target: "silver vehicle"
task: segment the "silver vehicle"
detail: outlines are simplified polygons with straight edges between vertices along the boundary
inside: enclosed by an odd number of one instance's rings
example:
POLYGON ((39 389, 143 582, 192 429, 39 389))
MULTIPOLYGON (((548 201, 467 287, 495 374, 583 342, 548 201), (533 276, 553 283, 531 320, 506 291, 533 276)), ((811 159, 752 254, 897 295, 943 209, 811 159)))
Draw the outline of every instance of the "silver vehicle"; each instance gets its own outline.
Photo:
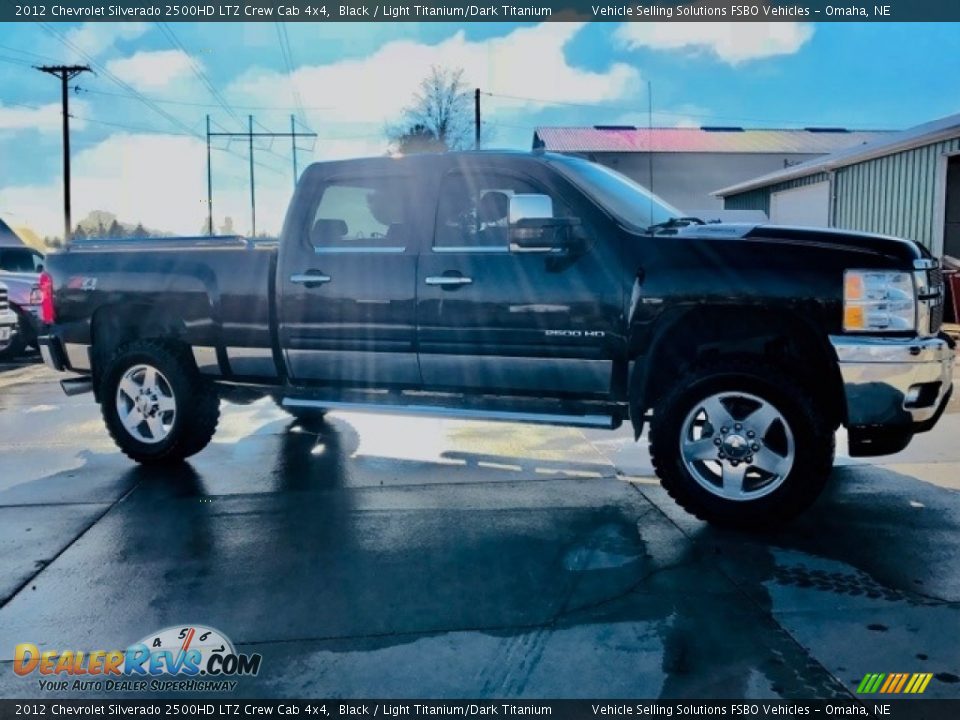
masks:
POLYGON ((6 286, 0 282, 0 347, 8 346, 17 338, 19 318, 16 313, 10 309, 8 298, 8 291, 6 286))
POLYGON ((41 333, 39 275, 43 268, 44 258, 42 254, 26 246, 5 246, 0 243, 0 281, 6 286, 9 310, 14 313, 18 331, 5 339, 0 332, 0 359, 11 359, 20 355, 29 347, 37 344, 37 338, 41 333))

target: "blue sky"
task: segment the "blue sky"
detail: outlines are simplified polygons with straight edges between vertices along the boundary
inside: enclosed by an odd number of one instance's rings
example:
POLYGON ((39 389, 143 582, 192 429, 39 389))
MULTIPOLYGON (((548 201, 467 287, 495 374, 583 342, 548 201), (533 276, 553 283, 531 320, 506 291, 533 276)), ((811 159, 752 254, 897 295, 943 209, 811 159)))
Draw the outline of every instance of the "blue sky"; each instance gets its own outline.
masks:
MULTIPOLYGON (((284 26, 291 54, 285 59, 276 22, 245 24, 52 24, 49 31, 35 24, 0 23, 0 215, 13 225, 28 225, 45 234, 58 233, 61 202, 58 82, 28 67, 41 62, 92 62, 99 73, 78 78, 72 96, 75 218, 99 208, 164 231, 197 233, 206 214, 204 115, 209 112, 220 129, 241 130, 250 112, 268 129, 287 130, 294 111, 320 136, 315 144, 304 141, 301 161, 384 153, 384 125, 396 119, 432 63, 463 67, 469 83, 495 95, 484 97, 484 113, 495 146, 528 148, 535 125, 647 124, 647 81, 652 84, 655 125, 737 125, 761 127, 843 126, 853 128, 902 128, 960 111, 958 24, 649 23, 449 24, 434 23, 292 24, 284 26)), ((292 184, 288 141, 257 144, 258 229, 277 230, 292 184)), ((246 149, 220 140, 214 158, 216 223, 231 215, 238 231, 247 230, 246 149)))

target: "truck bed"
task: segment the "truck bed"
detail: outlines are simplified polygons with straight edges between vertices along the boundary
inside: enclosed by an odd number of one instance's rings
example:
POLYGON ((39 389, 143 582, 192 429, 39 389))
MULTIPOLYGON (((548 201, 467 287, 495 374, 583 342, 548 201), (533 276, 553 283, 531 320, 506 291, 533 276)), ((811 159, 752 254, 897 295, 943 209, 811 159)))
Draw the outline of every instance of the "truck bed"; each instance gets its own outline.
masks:
POLYGON ((96 239, 72 243, 68 248, 47 256, 47 267, 56 288, 57 322, 64 328, 63 341, 90 346, 92 330, 103 318, 137 316, 136 327, 172 326, 174 332, 192 345, 215 349, 225 346, 271 348, 270 318, 273 277, 277 253, 276 241, 252 241, 238 237, 178 237, 153 239, 96 239))

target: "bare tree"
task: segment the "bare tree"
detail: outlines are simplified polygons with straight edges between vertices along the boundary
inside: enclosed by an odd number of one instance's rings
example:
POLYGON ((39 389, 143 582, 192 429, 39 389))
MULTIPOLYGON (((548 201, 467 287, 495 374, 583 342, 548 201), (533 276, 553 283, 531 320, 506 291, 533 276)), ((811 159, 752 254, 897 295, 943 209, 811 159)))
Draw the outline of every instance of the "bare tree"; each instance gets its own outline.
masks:
POLYGON ((462 68, 446 68, 432 65, 429 75, 423 79, 411 105, 404 109, 399 125, 387 130, 388 137, 400 152, 421 152, 465 149, 472 144, 473 130, 473 114, 471 92, 464 81, 462 68))

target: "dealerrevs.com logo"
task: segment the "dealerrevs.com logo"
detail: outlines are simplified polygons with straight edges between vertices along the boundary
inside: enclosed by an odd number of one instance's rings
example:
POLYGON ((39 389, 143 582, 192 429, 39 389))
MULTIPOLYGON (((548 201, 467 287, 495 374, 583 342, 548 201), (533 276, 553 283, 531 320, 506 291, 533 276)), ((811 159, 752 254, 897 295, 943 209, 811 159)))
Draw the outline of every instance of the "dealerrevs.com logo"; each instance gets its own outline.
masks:
POLYGON ((71 691, 117 692, 164 691, 233 691, 237 684, 236 677, 257 675, 262 661, 261 654, 239 654, 227 636, 212 628, 199 625, 169 627, 151 635, 123 650, 42 650, 33 643, 20 643, 15 649, 13 670, 21 677, 37 677, 40 690, 46 692, 71 691))

